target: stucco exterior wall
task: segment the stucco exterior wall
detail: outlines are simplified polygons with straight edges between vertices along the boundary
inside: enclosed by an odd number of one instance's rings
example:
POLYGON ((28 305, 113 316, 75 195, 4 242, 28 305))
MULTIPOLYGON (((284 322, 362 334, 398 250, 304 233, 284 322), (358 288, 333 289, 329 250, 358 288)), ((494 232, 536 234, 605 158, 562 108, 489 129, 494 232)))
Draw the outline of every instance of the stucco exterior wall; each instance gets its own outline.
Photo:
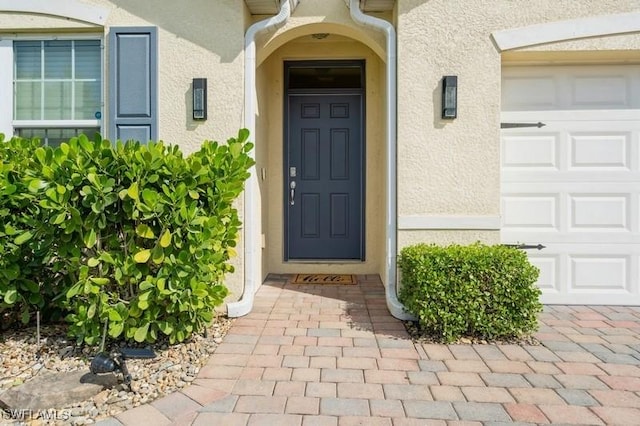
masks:
MULTIPOLYGON (((159 137, 167 143, 178 144, 186 154, 197 150, 204 139, 223 141, 235 135, 243 125, 244 61, 244 33, 249 15, 244 2, 235 0, 195 0, 185 3, 166 0, 107 1, 96 0, 84 2, 106 8, 109 13, 104 27, 51 16, 13 13, 0 15, 0 36, 21 37, 32 35, 71 34, 90 31, 102 35, 106 46, 110 28, 116 26, 158 26, 158 37, 159 137), (192 97, 191 84, 193 78, 208 78, 208 117, 206 121, 193 121, 192 116, 192 97), (15 28, 23 29, 17 35, 15 28)), ((228 277, 227 283, 232 293, 232 299, 242 295, 243 268, 241 256, 233 260, 237 272, 228 277)), ((108 128, 108 88, 103 111, 103 134, 108 128)), ((105 52, 104 75, 108 83, 109 58, 105 52)), ((237 204, 242 216, 242 198, 237 204)), ((242 254, 242 236, 237 251, 242 254)))
POLYGON ((464 245, 480 241, 486 244, 496 244, 500 243, 498 233, 492 231, 480 230, 415 230, 409 231, 399 232, 398 245, 400 248, 415 244, 424 243, 441 245, 460 244, 464 245))
MULTIPOLYGON (((388 190, 384 185, 385 38, 381 32, 354 24, 344 0, 303 0, 284 25, 257 38, 257 103, 256 152, 263 235, 262 273, 327 271, 384 274, 385 240, 383 214, 388 190), (282 180, 283 60, 336 58, 366 59, 366 165, 366 262, 335 265, 283 263, 282 180), (324 41, 310 39, 311 33, 330 33, 324 41)), ((397 30, 398 64, 398 242, 399 248, 418 242, 448 243, 499 242, 500 196, 500 95, 501 66, 505 63, 528 65, 542 63, 640 63, 640 34, 636 33, 563 41, 500 52, 491 36, 496 31, 530 25, 587 17, 639 11, 639 0, 576 1, 572 0, 397 0, 394 11, 374 15, 394 23, 397 30), (458 75, 458 119, 441 120, 441 80, 444 75, 458 75), (434 220, 477 225, 433 227, 434 220)), ((244 65, 243 61, 244 33, 250 24, 267 17, 251 15, 242 0, 193 0, 186 3, 166 0, 76 0, 81 3, 103 7, 109 11, 104 26, 52 16, 29 13, 0 13, 0 39, 40 35, 90 33, 101 35, 107 44, 111 26, 158 26, 159 49, 159 135, 166 142, 179 144, 186 153, 196 150, 203 139, 225 140, 243 126, 244 65), (208 78, 208 119, 202 122, 191 119, 191 79, 198 77, 208 78)), ((242 237, 234 263, 237 272, 229 277, 228 284, 235 300, 243 293, 242 237)), ((108 100, 105 96, 103 129, 108 129, 108 100)), ((105 56, 105 78, 108 82, 108 60, 105 56)), ((237 202, 242 215, 243 203, 237 202)))
POLYGON ((244 18, 244 3, 231 0, 212 1, 200 0, 190 2, 188 7, 180 2, 147 0, 133 2, 121 0, 106 3, 114 8, 109 15, 108 26, 157 25, 159 32, 159 135, 165 141, 179 144, 185 152, 195 151, 204 139, 226 140, 230 136, 235 135, 242 124, 243 95, 243 68, 244 28, 240 24, 244 18), (208 78, 208 117, 206 121, 196 121, 192 119, 191 106, 192 99, 191 86, 192 78, 208 78))
MULTIPOLYGON (((190 1, 188 8, 183 4, 166 0, 144 0, 132 2, 124 0, 102 1, 93 0, 84 3, 101 6, 109 10, 107 21, 104 27, 52 16, 14 13, 0 13, 0 36, 18 36, 36 34, 45 36, 58 33, 73 34, 79 31, 103 34, 106 45, 110 26, 157 26, 159 31, 159 133, 162 140, 178 144, 187 152, 197 149, 203 139, 225 140, 236 133, 242 124, 243 94, 243 59, 245 20, 249 16, 243 1, 221 0, 214 2, 203 0, 190 1), (191 79, 198 77, 208 78, 209 106, 208 119, 204 121, 194 121, 191 116, 191 79)), ((105 76, 108 77, 108 57, 105 57, 105 76)), ((108 99, 106 99, 104 111, 108 111, 108 99)), ((107 116, 103 127, 108 127, 107 116)))
MULTIPOLYGON (((421 241, 438 243, 461 242, 477 239, 488 242, 498 242, 500 207, 500 155, 499 146, 501 55, 491 36, 492 32, 512 28, 584 17, 638 11, 640 3, 634 0, 589 2, 534 0, 489 0, 469 2, 454 2, 442 0, 397 0, 398 67, 398 213, 400 222, 405 218, 422 220, 425 224, 423 229, 399 229, 399 246, 421 241), (458 119, 441 120, 441 78, 446 75, 458 75, 458 119), (480 230, 466 229, 435 230, 429 228, 430 218, 447 218, 474 217, 479 222, 499 224, 484 226, 480 230)), ((590 60, 611 61, 613 55, 607 55, 606 48, 627 52, 626 60, 638 60, 638 34, 630 34, 552 43, 505 53, 505 60, 529 62, 563 58, 565 51, 575 61, 590 60)))
POLYGON ((70 20, 60 17, 40 15, 35 15, 19 13, 0 13, 0 31, 6 35, 11 34, 25 33, 43 29, 59 31, 63 29, 71 29, 77 31, 102 32, 102 27, 89 23, 70 20))

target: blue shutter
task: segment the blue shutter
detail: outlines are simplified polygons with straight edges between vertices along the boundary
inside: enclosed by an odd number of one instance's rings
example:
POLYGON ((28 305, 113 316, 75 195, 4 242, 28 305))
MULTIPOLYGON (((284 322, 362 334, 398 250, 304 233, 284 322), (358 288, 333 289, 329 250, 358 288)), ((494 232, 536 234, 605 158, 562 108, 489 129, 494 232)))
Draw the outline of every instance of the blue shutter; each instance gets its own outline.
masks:
POLYGON ((158 139, 158 104, 157 74, 158 70, 157 55, 157 27, 111 27, 110 32, 109 45, 109 84, 110 103, 109 112, 109 138, 113 140, 120 140, 124 141, 132 139, 145 143, 149 141, 158 139))

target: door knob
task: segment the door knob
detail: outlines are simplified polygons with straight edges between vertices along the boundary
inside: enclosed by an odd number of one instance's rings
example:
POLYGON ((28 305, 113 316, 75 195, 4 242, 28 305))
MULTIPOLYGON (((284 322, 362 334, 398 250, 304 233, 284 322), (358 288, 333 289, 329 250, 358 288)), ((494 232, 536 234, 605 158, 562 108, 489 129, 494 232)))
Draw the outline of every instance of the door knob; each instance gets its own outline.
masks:
POLYGON ((292 207, 295 203, 295 193, 296 183, 295 181, 291 181, 290 184, 290 205, 292 205, 292 207))
POLYGON ((290 184, 289 182, 289 187, 291 190, 289 194, 289 202, 292 206, 293 205, 297 202, 295 201, 296 195, 296 181, 294 180, 292 180, 290 184))

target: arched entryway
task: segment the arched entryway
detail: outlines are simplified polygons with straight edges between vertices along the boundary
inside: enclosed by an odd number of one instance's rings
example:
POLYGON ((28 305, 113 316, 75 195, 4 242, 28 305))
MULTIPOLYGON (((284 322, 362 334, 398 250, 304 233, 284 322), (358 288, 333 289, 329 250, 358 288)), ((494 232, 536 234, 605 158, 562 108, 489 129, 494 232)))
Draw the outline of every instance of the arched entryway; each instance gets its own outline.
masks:
MULTIPOLYGON (((256 126, 257 149, 256 156, 261 199, 263 242, 262 258, 263 276, 269 273, 295 273, 329 272, 383 274, 385 253, 384 216, 385 197, 384 178, 385 152, 384 148, 385 66, 379 54, 360 40, 344 35, 354 33, 354 27, 343 27, 332 24, 317 24, 294 28, 271 41, 263 50, 272 52, 266 57, 257 54, 262 59, 257 70, 257 92, 258 108, 256 126), (333 197, 333 217, 331 206, 317 210, 321 216, 313 216, 313 201, 324 197, 325 202, 332 203, 331 196, 312 190, 314 194, 306 197, 306 214, 302 207, 301 166, 287 162, 294 156, 298 162, 305 159, 313 163, 307 173, 324 157, 328 162, 324 173, 330 173, 331 155, 339 169, 333 172, 345 174, 344 166, 360 177, 345 187, 337 188, 333 197), (301 64, 305 66, 314 64, 326 72, 335 66, 356 64, 363 81, 357 88, 348 82, 320 87, 321 83, 308 80, 305 87, 287 80, 292 67, 301 64), (315 233, 313 223, 317 223, 330 233, 339 234, 357 227, 362 232, 349 234, 356 240, 345 242, 345 248, 338 242, 305 246, 304 232, 315 233), (327 121, 336 116, 334 127, 324 119, 313 124, 311 119, 301 125, 293 116, 303 114, 302 107, 313 117, 313 104, 325 109, 327 121), (318 146, 318 158, 308 150, 317 146, 314 137, 320 131, 335 136, 318 146), (345 154, 346 134, 355 136, 360 144, 345 154), (307 134, 308 140, 294 143, 290 137, 293 132, 307 134), (352 121, 336 118, 348 111, 356 113, 352 121), (292 241, 291 233, 294 229, 300 231, 298 241, 292 241), (291 181, 297 184, 291 206, 291 181), (352 196, 360 199, 362 204, 346 202, 352 196), (300 149, 308 149, 303 159, 300 149)), ((314 73, 297 66, 301 73, 314 73)))

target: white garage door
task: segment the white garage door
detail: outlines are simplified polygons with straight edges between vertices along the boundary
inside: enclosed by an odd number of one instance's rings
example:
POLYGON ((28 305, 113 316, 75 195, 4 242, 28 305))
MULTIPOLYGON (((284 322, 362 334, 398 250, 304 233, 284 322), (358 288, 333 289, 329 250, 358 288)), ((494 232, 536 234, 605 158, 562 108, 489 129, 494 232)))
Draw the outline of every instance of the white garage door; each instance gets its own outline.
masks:
POLYGON ((538 285, 543 289, 543 303, 640 305, 640 66, 508 67, 503 69, 502 96, 502 243, 544 244, 546 248, 540 251, 528 250, 530 259, 541 271, 538 285), (520 127, 537 122, 545 123, 544 127, 520 127))

